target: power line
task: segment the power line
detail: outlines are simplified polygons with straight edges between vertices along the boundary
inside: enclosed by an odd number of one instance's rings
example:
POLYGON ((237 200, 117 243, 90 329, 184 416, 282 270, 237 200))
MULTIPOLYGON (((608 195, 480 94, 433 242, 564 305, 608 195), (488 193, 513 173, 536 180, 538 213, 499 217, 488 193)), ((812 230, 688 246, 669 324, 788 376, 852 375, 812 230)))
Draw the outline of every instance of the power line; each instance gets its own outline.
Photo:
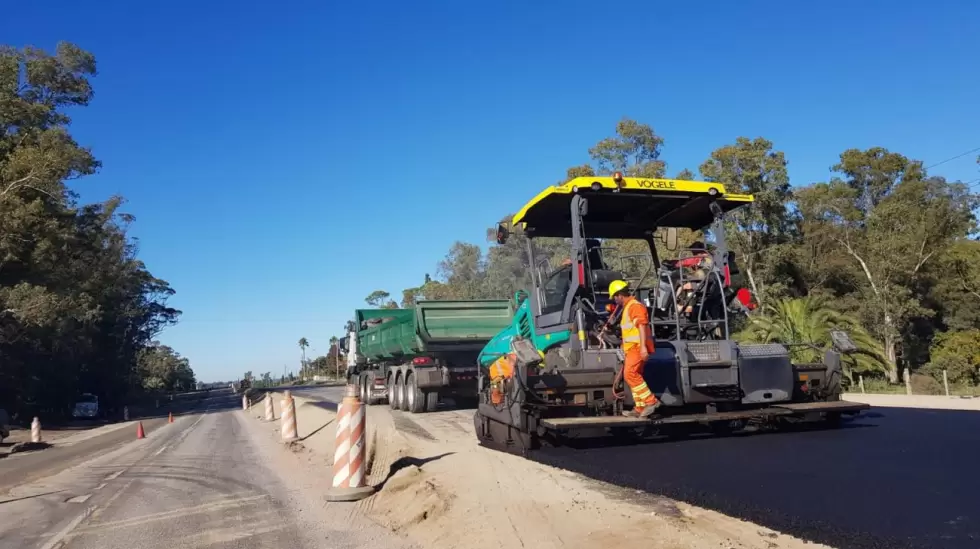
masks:
POLYGON ((926 167, 925 169, 927 170, 932 168, 960 158, 976 152, 980 151, 980 146, 971 150, 967 151, 955 156, 946 159, 942 161, 926 167))

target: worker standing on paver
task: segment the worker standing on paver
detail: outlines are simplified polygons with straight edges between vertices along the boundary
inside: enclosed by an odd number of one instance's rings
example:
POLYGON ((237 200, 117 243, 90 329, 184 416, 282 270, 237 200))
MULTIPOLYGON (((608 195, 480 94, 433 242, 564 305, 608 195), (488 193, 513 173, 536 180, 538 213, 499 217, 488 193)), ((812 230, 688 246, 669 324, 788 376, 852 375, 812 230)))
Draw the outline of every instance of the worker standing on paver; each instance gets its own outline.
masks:
POLYGON ((654 344, 650 329, 649 316, 645 306, 629 294, 628 283, 622 280, 615 280, 609 284, 609 294, 622 310, 621 323, 622 348, 625 356, 623 376, 631 391, 635 405, 633 410, 622 412, 627 417, 650 417, 661 404, 649 388, 643 377, 644 364, 654 349, 654 344))

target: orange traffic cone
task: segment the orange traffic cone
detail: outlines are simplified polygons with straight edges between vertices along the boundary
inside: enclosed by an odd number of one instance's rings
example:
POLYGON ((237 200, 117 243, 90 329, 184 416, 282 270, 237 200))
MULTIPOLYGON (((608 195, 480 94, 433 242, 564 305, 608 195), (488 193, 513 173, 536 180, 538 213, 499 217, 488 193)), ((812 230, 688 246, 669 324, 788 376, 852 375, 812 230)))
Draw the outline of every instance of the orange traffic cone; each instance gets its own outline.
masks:
POLYGON ((174 422, 172 412, 168 414, 168 423, 172 423, 174 422))
POLYGON ((141 420, 138 424, 137 433, 137 439, 143 439, 145 438, 145 434, 143 426, 141 420))

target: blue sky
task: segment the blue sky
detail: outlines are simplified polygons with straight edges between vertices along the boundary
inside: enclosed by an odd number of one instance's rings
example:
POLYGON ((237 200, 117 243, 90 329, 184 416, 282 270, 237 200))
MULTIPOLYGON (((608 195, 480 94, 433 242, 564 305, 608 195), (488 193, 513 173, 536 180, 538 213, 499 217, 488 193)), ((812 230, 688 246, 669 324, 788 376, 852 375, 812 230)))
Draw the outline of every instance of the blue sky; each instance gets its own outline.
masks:
MULTIPOLYGON (((980 4, 973 2, 703 2, 620 2, 610 9, 585 1, 291 2, 101 2, 19 2, 4 7, 0 43, 53 48, 58 39, 72 41, 96 54, 99 69, 92 106, 74 113, 73 133, 105 163, 102 172, 75 185, 86 201, 123 193, 148 267, 178 290, 171 303, 185 312, 180 323, 160 338, 190 358, 199 378, 212 380, 297 367, 301 335, 320 353, 372 289, 400 290, 420 283, 455 240, 483 242, 486 228, 587 158, 586 151, 625 115, 650 124, 666 139, 663 154, 670 173, 697 166, 715 148, 742 136, 766 136, 787 154, 794 185, 826 179, 838 153, 849 147, 884 146, 932 164, 980 145, 977 59, 980 4)), ((972 180, 980 176, 972 154, 934 169, 951 179, 972 180)))

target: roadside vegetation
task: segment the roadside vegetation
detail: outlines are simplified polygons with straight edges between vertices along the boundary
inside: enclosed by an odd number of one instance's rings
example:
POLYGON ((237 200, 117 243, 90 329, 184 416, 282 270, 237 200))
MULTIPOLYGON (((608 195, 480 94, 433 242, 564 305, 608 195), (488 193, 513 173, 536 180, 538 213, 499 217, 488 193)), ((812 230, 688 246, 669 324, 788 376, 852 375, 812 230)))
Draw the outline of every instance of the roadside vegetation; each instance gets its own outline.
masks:
POLYGON ((107 412, 117 414, 123 404, 151 393, 194 388, 195 378, 188 361, 171 348, 153 341, 162 329, 175 323, 181 312, 166 304, 174 291, 166 281, 154 276, 138 257, 138 244, 126 231, 134 219, 123 210, 124 198, 116 196, 100 203, 83 204, 74 189, 75 181, 98 172, 101 165, 88 147, 76 142, 69 131, 72 111, 88 105, 94 93, 89 79, 96 75, 95 56, 71 44, 61 42, 53 54, 31 47, 16 49, 0 45, 0 407, 22 418, 37 414, 49 417, 67 414, 80 392, 96 393, 107 412))

